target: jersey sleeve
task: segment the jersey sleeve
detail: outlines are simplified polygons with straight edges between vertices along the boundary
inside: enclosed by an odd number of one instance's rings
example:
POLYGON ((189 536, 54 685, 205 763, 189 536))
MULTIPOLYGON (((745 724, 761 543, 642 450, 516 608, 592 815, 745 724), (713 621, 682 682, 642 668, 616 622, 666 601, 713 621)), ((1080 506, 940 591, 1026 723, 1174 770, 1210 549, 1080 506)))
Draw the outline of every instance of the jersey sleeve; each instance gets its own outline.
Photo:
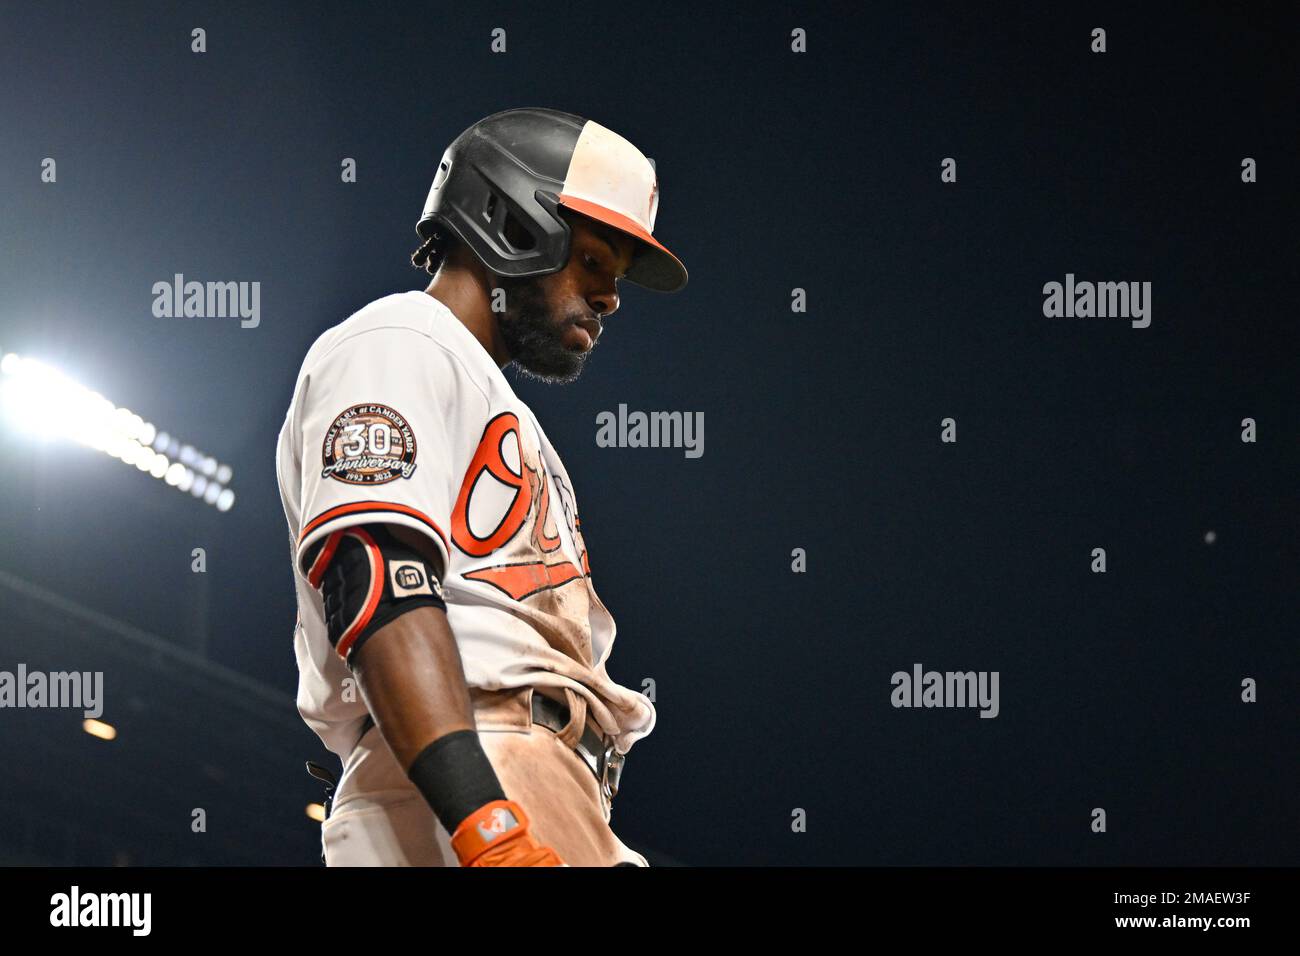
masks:
POLYGON ((447 568, 451 514, 465 466, 459 445, 460 423, 487 401, 468 380, 462 367, 446 348, 421 332, 403 327, 386 327, 358 333, 335 346, 307 372, 298 401, 295 431, 301 457, 301 526, 297 530, 295 559, 299 569, 314 587, 330 558, 323 543, 332 532, 355 525, 380 522, 405 526, 424 535, 447 568))

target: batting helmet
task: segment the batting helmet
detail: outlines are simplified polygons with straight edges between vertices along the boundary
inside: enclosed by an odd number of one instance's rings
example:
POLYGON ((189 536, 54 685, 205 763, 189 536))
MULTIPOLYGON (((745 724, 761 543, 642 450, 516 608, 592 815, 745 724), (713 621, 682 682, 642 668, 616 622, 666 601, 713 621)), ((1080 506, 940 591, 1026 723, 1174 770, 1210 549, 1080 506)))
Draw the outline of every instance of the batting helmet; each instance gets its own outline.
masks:
POLYGON ((625 279, 655 291, 678 291, 689 278, 683 263, 652 236, 659 194, 655 165, 627 140, 597 123, 569 113, 540 108, 520 108, 490 115, 468 128, 445 150, 416 230, 426 242, 443 226, 465 243, 492 272, 509 277, 539 276, 561 270, 569 260, 571 230, 558 211, 560 206, 613 227, 635 239, 636 249, 625 279), (512 216, 532 243, 521 248, 507 238, 506 223, 512 216))

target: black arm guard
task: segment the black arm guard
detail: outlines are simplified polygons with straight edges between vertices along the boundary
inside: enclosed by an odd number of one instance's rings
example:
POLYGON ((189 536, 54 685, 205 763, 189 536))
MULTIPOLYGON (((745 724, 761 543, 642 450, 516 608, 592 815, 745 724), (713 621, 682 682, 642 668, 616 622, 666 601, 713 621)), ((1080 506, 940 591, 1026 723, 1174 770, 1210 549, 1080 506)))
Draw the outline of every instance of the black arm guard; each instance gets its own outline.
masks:
POLYGON ((401 615, 420 607, 432 606, 446 609, 441 585, 428 562, 409 546, 398 541, 380 523, 346 528, 328 535, 306 559, 322 593, 329 638, 338 653, 351 665, 352 656, 371 635, 401 615))

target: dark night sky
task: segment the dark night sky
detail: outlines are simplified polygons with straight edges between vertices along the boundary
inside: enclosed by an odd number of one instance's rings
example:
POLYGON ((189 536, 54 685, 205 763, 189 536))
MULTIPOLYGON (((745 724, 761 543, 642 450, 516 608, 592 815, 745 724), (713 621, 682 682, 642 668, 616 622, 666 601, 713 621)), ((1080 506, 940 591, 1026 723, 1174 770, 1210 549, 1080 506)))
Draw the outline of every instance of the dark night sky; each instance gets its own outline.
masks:
POLYGON ((746 14, 641 4, 556 13, 555 5, 172 5, 0 6, 0 349, 37 356, 234 465, 235 510, 221 515, 102 455, 62 445, 8 447, 0 484, 3 567, 282 689, 292 708, 294 607, 287 532, 275 482, 274 445, 304 352, 317 335, 375 297, 424 285, 407 262, 428 184, 446 143, 477 118, 513 106, 548 106, 588 116, 626 136, 656 160, 663 193, 656 232, 692 273, 684 292, 668 297, 629 286, 584 377, 562 389, 511 379, 542 422, 575 483, 596 586, 620 626, 610 673, 631 687, 655 679, 659 726, 630 755, 613 821, 621 837, 691 863, 1297 863, 1297 466, 1296 19, 1287 6, 1199 8, 1176 16, 1025 4, 993 14, 954 4, 860 10, 746 5, 746 14), (999 670, 1002 714, 891 708, 890 675, 917 662, 941 670, 999 670), (189 278, 261 281, 261 327, 241 330, 236 319, 154 319, 151 286, 179 271, 189 278), (705 413, 705 454, 595 447, 595 415, 619 407, 705 413), (1153 323, 1043 317, 1042 285, 1066 277, 1153 283, 1153 323), (1088 812, 1102 805, 1111 817, 1106 839, 1088 833, 1088 812), (206 547, 210 573, 197 583, 188 563, 191 547, 206 547), (488 52, 492 27, 508 28, 508 55, 488 52), (1091 27, 1108 28, 1109 53, 1089 53, 1091 27), (809 53, 788 52, 793 26, 809 30, 809 53), (1106 547, 1109 573, 1089 574, 1089 552, 1106 547), (939 161, 957 158, 959 183, 939 183, 939 161), (1245 676, 1260 681, 1257 705, 1237 699, 1245 676), (939 421, 957 419, 959 443, 940 444, 939 421), (193 26, 207 28, 208 53, 188 51, 193 26), (1258 444, 1238 440, 1243 417, 1259 421, 1258 444), (1242 157, 1258 160, 1259 183, 1240 182, 1242 157), (792 548, 808 549, 808 573, 790 573, 792 548), (58 184, 38 181, 45 156, 58 160, 58 184), (342 158, 357 158, 359 182, 340 183, 342 158), (792 288, 807 289, 808 313, 790 313, 792 288), (808 833, 789 832, 794 807, 808 810, 808 833))

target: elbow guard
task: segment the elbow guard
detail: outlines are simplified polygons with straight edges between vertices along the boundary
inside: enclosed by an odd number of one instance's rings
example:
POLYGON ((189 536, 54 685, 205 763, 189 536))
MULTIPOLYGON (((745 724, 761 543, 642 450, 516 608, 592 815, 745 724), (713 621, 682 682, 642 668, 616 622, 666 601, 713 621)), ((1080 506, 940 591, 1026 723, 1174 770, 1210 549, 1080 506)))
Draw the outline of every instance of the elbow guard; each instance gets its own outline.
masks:
POLYGON ((396 540, 381 524, 345 528, 326 536, 307 557, 308 581, 322 593, 329 639, 339 655, 350 664, 352 655, 373 633, 403 614, 420 607, 431 606, 447 609, 441 586, 429 562, 409 546, 396 540))

